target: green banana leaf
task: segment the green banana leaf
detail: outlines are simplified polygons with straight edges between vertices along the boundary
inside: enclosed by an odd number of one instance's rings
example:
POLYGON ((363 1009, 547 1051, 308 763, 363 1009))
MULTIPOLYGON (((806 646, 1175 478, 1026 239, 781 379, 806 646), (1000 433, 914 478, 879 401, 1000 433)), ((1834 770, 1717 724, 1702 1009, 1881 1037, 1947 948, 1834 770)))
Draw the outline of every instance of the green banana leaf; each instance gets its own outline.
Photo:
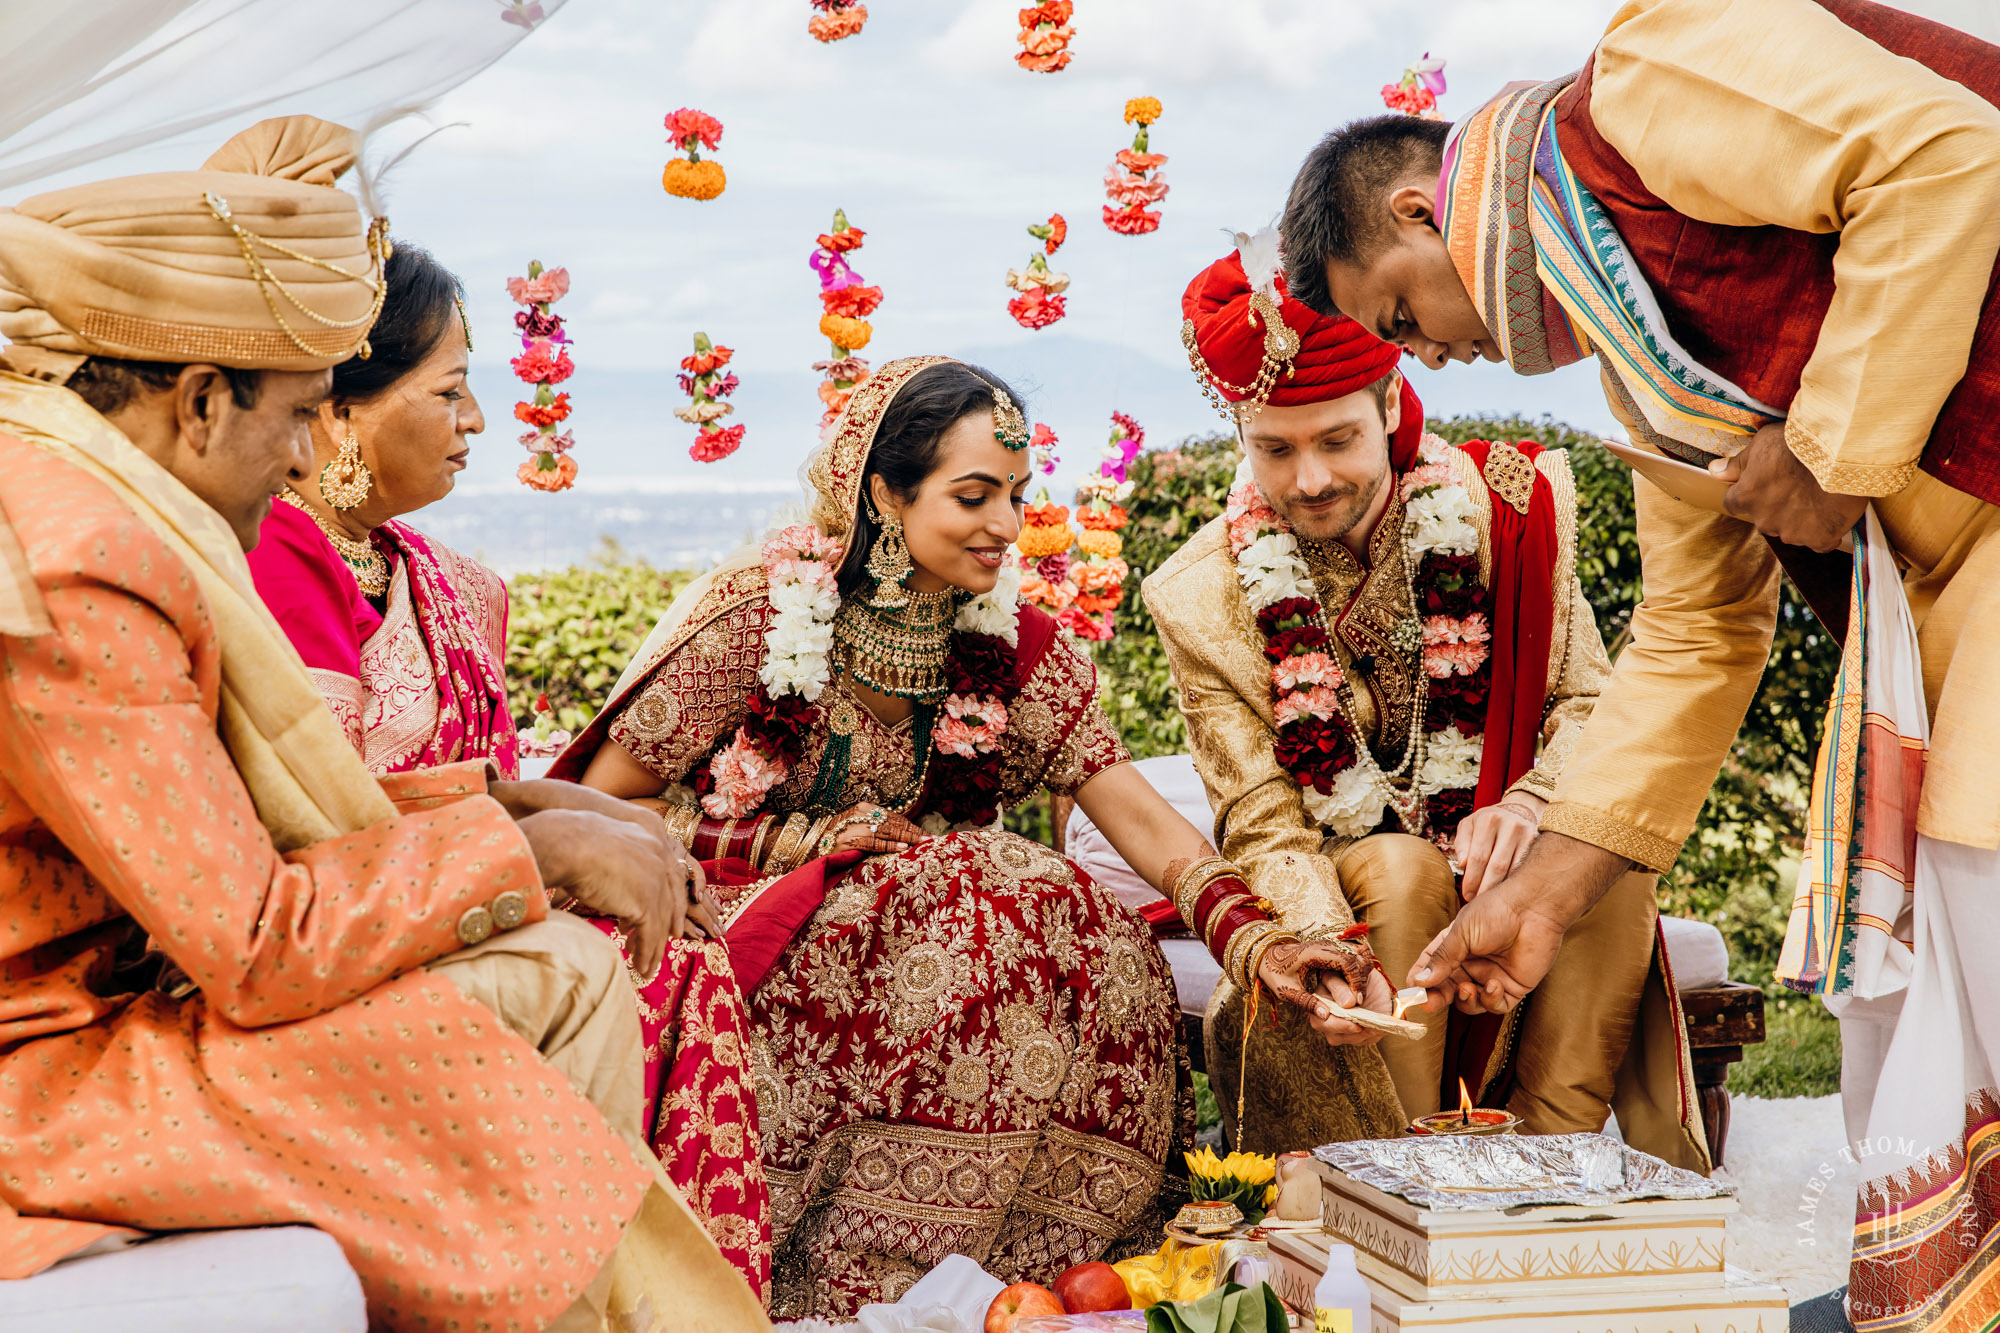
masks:
POLYGON ((1147 1309, 1146 1322, 1147 1333, 1288 1333, 1288 1319, 1283 1304, 1269 1285, 1261 1282, 1247 1289, 1230 1281, 1195 1301, 1157 1303, 1147 1309))

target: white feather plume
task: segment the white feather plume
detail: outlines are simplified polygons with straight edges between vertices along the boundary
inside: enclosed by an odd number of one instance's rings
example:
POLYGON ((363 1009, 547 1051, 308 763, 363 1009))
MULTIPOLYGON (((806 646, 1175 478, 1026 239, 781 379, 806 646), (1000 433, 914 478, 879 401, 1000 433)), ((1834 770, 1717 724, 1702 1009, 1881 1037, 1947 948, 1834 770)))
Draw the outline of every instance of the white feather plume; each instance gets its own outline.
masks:
POLYGON ((444 130, 466 126, 469 122, 454 122, 434 127, 393 153, 369 162, 369 151, 374 145, 379 134, 391 125, 420 113, 423 107, 406 106, 378 112, 362 128, 362 156, 351 174, 354 189, 367 217, 387 217, 386 187, 388 175, 420 146, 444 130))
POLYGON ((1282 266, 1279 231, 1274 222, 1255 233, 1234 232, 1233 236, 1247 278, 1253 290, 1263 292, 1274 300, 1278 297, 1276 281, 1282 266))

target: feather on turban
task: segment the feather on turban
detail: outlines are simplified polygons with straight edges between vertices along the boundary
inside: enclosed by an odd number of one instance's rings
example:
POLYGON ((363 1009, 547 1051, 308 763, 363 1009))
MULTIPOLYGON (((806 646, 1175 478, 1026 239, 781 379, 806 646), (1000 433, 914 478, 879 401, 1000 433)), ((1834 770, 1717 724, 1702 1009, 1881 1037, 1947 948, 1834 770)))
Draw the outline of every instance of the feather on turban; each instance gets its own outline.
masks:
MULTIPOLYGON (((1192 280, 1183 296, 1183 338, 1197 374, 1214 397, 1234 405, 1256 396, 1252 389, 1263 375, 1273 375, 1266 403, 1283 407, 1333 400, 1364 389, 1395 370, 1402 352, 1345 316, 1324 317, 1288 296, 1281 271, 1254 285, 1246 271, 1243 248, 1212 263, 1192 280), (1296 350, 1284 364, 1273 366, 1265 312, 1274 305, 1296 342, 1296 350)), ((1406 377, 1400 388, 1401 419, 1392 441, 1392 465, 1400 471, 1412 466, 1423 420, 1422 407, 1406 377)), ((1265 241, 1262 237, 1239 237, 1246 248, 1265 241)), ((1236 417, 1244 421, 1255 409, 1236 417)))
POLYGON ((306 116, 264 120, 233 138, 198 171, 129 176, 42 194, 0 211, 0 331, 10 342, 5 358, 18 370, 63 381, 89 356, 176 363, 202 362, 243 369, 314 370, 336 365, 361 351, 380 304, 387 223, 366 224, 355 199, 334 184, 358 160, 359 139, 351 130, 306 116))

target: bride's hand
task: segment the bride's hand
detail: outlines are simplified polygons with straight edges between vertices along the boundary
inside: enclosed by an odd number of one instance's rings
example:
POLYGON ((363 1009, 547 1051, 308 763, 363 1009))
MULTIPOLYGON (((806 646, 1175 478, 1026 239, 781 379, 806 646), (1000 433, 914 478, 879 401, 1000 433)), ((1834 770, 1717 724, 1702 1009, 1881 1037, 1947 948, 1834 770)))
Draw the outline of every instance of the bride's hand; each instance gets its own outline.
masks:
POLYGON ((869 854, 898 853, 919 845, 931 836, 902 815, 867 802, 861 802, 843 812, 831 826, 832 844, 828 851, 859 850, 869 854))
POLYGON ((1355 988, 1348 977, 1360 973, 1361 1006, 1387 1014, 1394 999, 1391 990, 1365 949, 1323 941, 1284 940, 1269 946, 1259 961, 1258 976, 1277 998, 1307 1011, 1309 1023, 1333 1045, 1369 1045, 1379 1039, 1380 1033, 1334 1015, 1327 999, 1343 1007, 1356 1006, 1355 988))

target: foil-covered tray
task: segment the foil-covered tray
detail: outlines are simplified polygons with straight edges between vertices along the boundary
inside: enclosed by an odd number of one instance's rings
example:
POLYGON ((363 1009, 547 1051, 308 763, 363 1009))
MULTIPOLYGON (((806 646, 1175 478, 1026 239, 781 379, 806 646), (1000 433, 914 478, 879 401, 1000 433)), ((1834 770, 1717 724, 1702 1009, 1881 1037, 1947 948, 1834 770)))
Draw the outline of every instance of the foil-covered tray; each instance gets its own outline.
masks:
POLYGON ((1500 1210, 1531 1205, 1606 1205, 1652 1199, 1690 1200, 1732 1195, 1733 1189, 1628 1147, 1602 1134, 1577 1133, 1564 1135, 1471 1137, 1451 1136, 1353 1141, 1318 1147, 1314 1156, 1355 1179, 1427 1209, 1446 1211, 1500 1210))

